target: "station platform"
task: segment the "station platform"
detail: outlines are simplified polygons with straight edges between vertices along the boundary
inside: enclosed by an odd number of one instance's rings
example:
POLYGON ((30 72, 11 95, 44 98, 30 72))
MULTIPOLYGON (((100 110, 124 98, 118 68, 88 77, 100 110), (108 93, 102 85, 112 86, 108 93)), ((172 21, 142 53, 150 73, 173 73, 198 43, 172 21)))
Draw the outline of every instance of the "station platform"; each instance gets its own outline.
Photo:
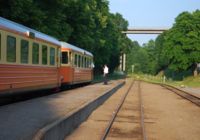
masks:
POLYGON ((21 102, 3 106, 0 107, 0 140, 41 140, 39 139, 54 140, 58 139, 60 140, 64 139, 66 135, 70 133, 82 122, 87 119, 90 114, 95 109, 120 88, 126 82, 123 80, 116 80, 114 81, 109 81, 109 85, 104 85, 101 83, 94 84, 79 88, 65 91, 55 94, 43 97, 21 102))

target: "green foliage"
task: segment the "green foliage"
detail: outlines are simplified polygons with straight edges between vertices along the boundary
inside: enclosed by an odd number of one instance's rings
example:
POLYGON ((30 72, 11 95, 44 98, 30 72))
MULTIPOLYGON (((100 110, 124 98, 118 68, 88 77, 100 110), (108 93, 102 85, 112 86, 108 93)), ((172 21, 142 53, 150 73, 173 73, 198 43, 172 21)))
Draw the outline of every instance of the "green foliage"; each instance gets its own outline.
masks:
POLYGON ((120 53, 126 51, 127 46, 131 44, 131 41, 124 35, 120 32, 127 29, 128 23, 119 13, 113 14, 109 13, 108 0, 80 0, 82 1, 74 0, 8 0, 6 1, 0 1, 0 16, 4 17, 32 28, 58 38, 60 40, 65 41, 92 52, 94 54, 95 66, 95 71, 100 72, 102 71, 102 67, 104 64, 108 64, 111 72, 118 66, 120 53))
POLYGON ((166 76, 174 79, 181 80, 185 77, 191 75, 192 71, 196 70, 196 64, 200 62, 200 11, 198 10, 192 13, 186 12, 182 13, 177 17, 173 26, 170 30, 166 31, 157 37, 156 41, 151 40, 146 44, 141 47, 134 47, 130 49, 130 53, 128 55, 128 63, 129 72, 131 72, 131 65, 135 65, 135 72, 139 72, 151 74, 157 74, 163 71, 166 76))
POLYGON ((165 38, 162 43, 163 43, 164 53, 166 57, 169 61, 168 65, 169 69, 171 69, 175 71, 181 71, 186 70, 190 68, 194 69, 196 64, 200 61, 200 11, 198 11, 198 10, 193 13, 185 12, 181 13, 176 19, 176 22, 170 30, 165 33, 164 37, 165 38))
POLYGON ((135 45, 131 48, 130 53, 128 56, 128 64, 129 72, 133 71, 132 70, 132 65, 134 65, 134 72, 139 73, 143 73, 156 74, 157 62, 156 52, 155 43, 153 40, 150 40, 148 43, 143 45, 142 47, 136 42, 132 43, 135 45))
POLYGON ((148 43, 143 45, 143 46, 147 53, 148 58, 146 68, 147 73, 154 74, 156 74, 157 61, 156 52, 155 41, 151 40, 148 42, 148 43))
POLYGON ((65 40, 68 38, 72 31, 72 29, 69 24, 65 22, 66 15, 64 14, 63 13, 64 5, 64 1, 58 0, 42 0, 44 1, 36 0, 10 0, 6 1, 0 1, 0 14, 1 16, 14 21, 18 23, 22 24, 40 31, 53 36, 56 37, 61 40, 65 40))

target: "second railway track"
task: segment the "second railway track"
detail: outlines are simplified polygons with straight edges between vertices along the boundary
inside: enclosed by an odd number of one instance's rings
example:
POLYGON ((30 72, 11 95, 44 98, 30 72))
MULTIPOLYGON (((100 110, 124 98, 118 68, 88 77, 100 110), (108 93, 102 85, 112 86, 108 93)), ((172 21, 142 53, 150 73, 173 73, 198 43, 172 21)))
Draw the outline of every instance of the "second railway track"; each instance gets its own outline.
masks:
POLYGON ((200 107, 200 98, 189 93, 179 89, 172 86, 167 85, 163 84, 160 85, 167 89, 173 92, 174 93, 175 93, 180 96, 190 101, 200 107))
POLYGON ((121 100, 113 114, 112 118, 107 127, 105 132, 102 137, 102 140, 109 139, 131 139, 133 138, 141 140, 141 139, 146 140, 147 138, 145 129, 144 116, 143 102, 141 92, 140 81, 133 81, 125 94, 121 100))
POLYGON ((128 79, 124 87, 123 87, 116 93, 111 97, 100 107, 96 110, 92 114, 72 135, 68 136, 65 140, 93 140, 93 139, 97 140, 101 139, 112 140, 120 140, 124 139, 129 140, 129 139, 140 140, 144 140, 146 139, 151 140, 160 139, 165 140, 174 139, 178 139, 189 140, 187 139, 199 140, 199 133, 200 127, 199 120, 200 116, 199 107, 177 95, 159 85, 140 81, 135 81, 133 85, 131 85, 131 79, 128 79), (105 130, 107 130, 105 134, 105 130))

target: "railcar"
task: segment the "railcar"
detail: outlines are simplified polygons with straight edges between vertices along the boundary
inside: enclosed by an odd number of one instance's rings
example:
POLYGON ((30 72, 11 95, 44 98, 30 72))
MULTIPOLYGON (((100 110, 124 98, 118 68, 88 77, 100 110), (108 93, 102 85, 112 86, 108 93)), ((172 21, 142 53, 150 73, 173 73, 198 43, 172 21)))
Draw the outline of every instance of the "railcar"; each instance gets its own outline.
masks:
POLYGON ((83 49, 77 47, 73 45, 69 44, 65 42, 61 42, 62 61, 61 62, 60 73, 62 76, 62 85, 69 85, 83 83, 88 83, 92 81, 93 79, 93 66, 94 68, 93 61, 93 55, 89 52, 83 49))
POLYGON ((60 41, 52 37, 24 26, 0 17, 0 95, 6 94, 10 94, 36 90, 45 89, 55 88, 61 86, 61 76, 59 72, 60 64, 60 54, 61 50, 60 41))
POLYGON ((65 42, 61 42, 55 38, 52 37, 32 29, 0 17, 0 95, 6 95, 31 91, 45 89, 51 89, 60 87, 62 85, 70 85, 82 83, 90 83, 93 79, 93 55, 89 52, 85 50, 72 45, 65 42))

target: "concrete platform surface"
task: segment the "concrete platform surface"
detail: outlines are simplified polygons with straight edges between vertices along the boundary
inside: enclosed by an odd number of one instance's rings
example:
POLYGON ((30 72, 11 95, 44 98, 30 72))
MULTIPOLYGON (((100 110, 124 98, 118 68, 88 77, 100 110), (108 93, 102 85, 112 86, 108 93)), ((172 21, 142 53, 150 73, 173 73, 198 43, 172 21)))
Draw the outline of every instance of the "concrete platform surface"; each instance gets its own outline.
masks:
POLYGON ((96 84, 87 86, 80 88, 75 89, 61 92, 60 93, 43 97, 26 101, 0 107, 0 140, 29 140, 33 138, 38 131, 47 126, 51 126, 48 124, 53 124, 57 120, 61 119, 68 114, 72 114, 73 112, 79 110, 77 109, 84 106, 82 105, 86 105, 93 100, 98 98, 112 90, 115 86, 116 87, 123 84, 124 80, 119 80, 117 81, 110 81, 108 85, 104 85, 101 83, 96 84))

